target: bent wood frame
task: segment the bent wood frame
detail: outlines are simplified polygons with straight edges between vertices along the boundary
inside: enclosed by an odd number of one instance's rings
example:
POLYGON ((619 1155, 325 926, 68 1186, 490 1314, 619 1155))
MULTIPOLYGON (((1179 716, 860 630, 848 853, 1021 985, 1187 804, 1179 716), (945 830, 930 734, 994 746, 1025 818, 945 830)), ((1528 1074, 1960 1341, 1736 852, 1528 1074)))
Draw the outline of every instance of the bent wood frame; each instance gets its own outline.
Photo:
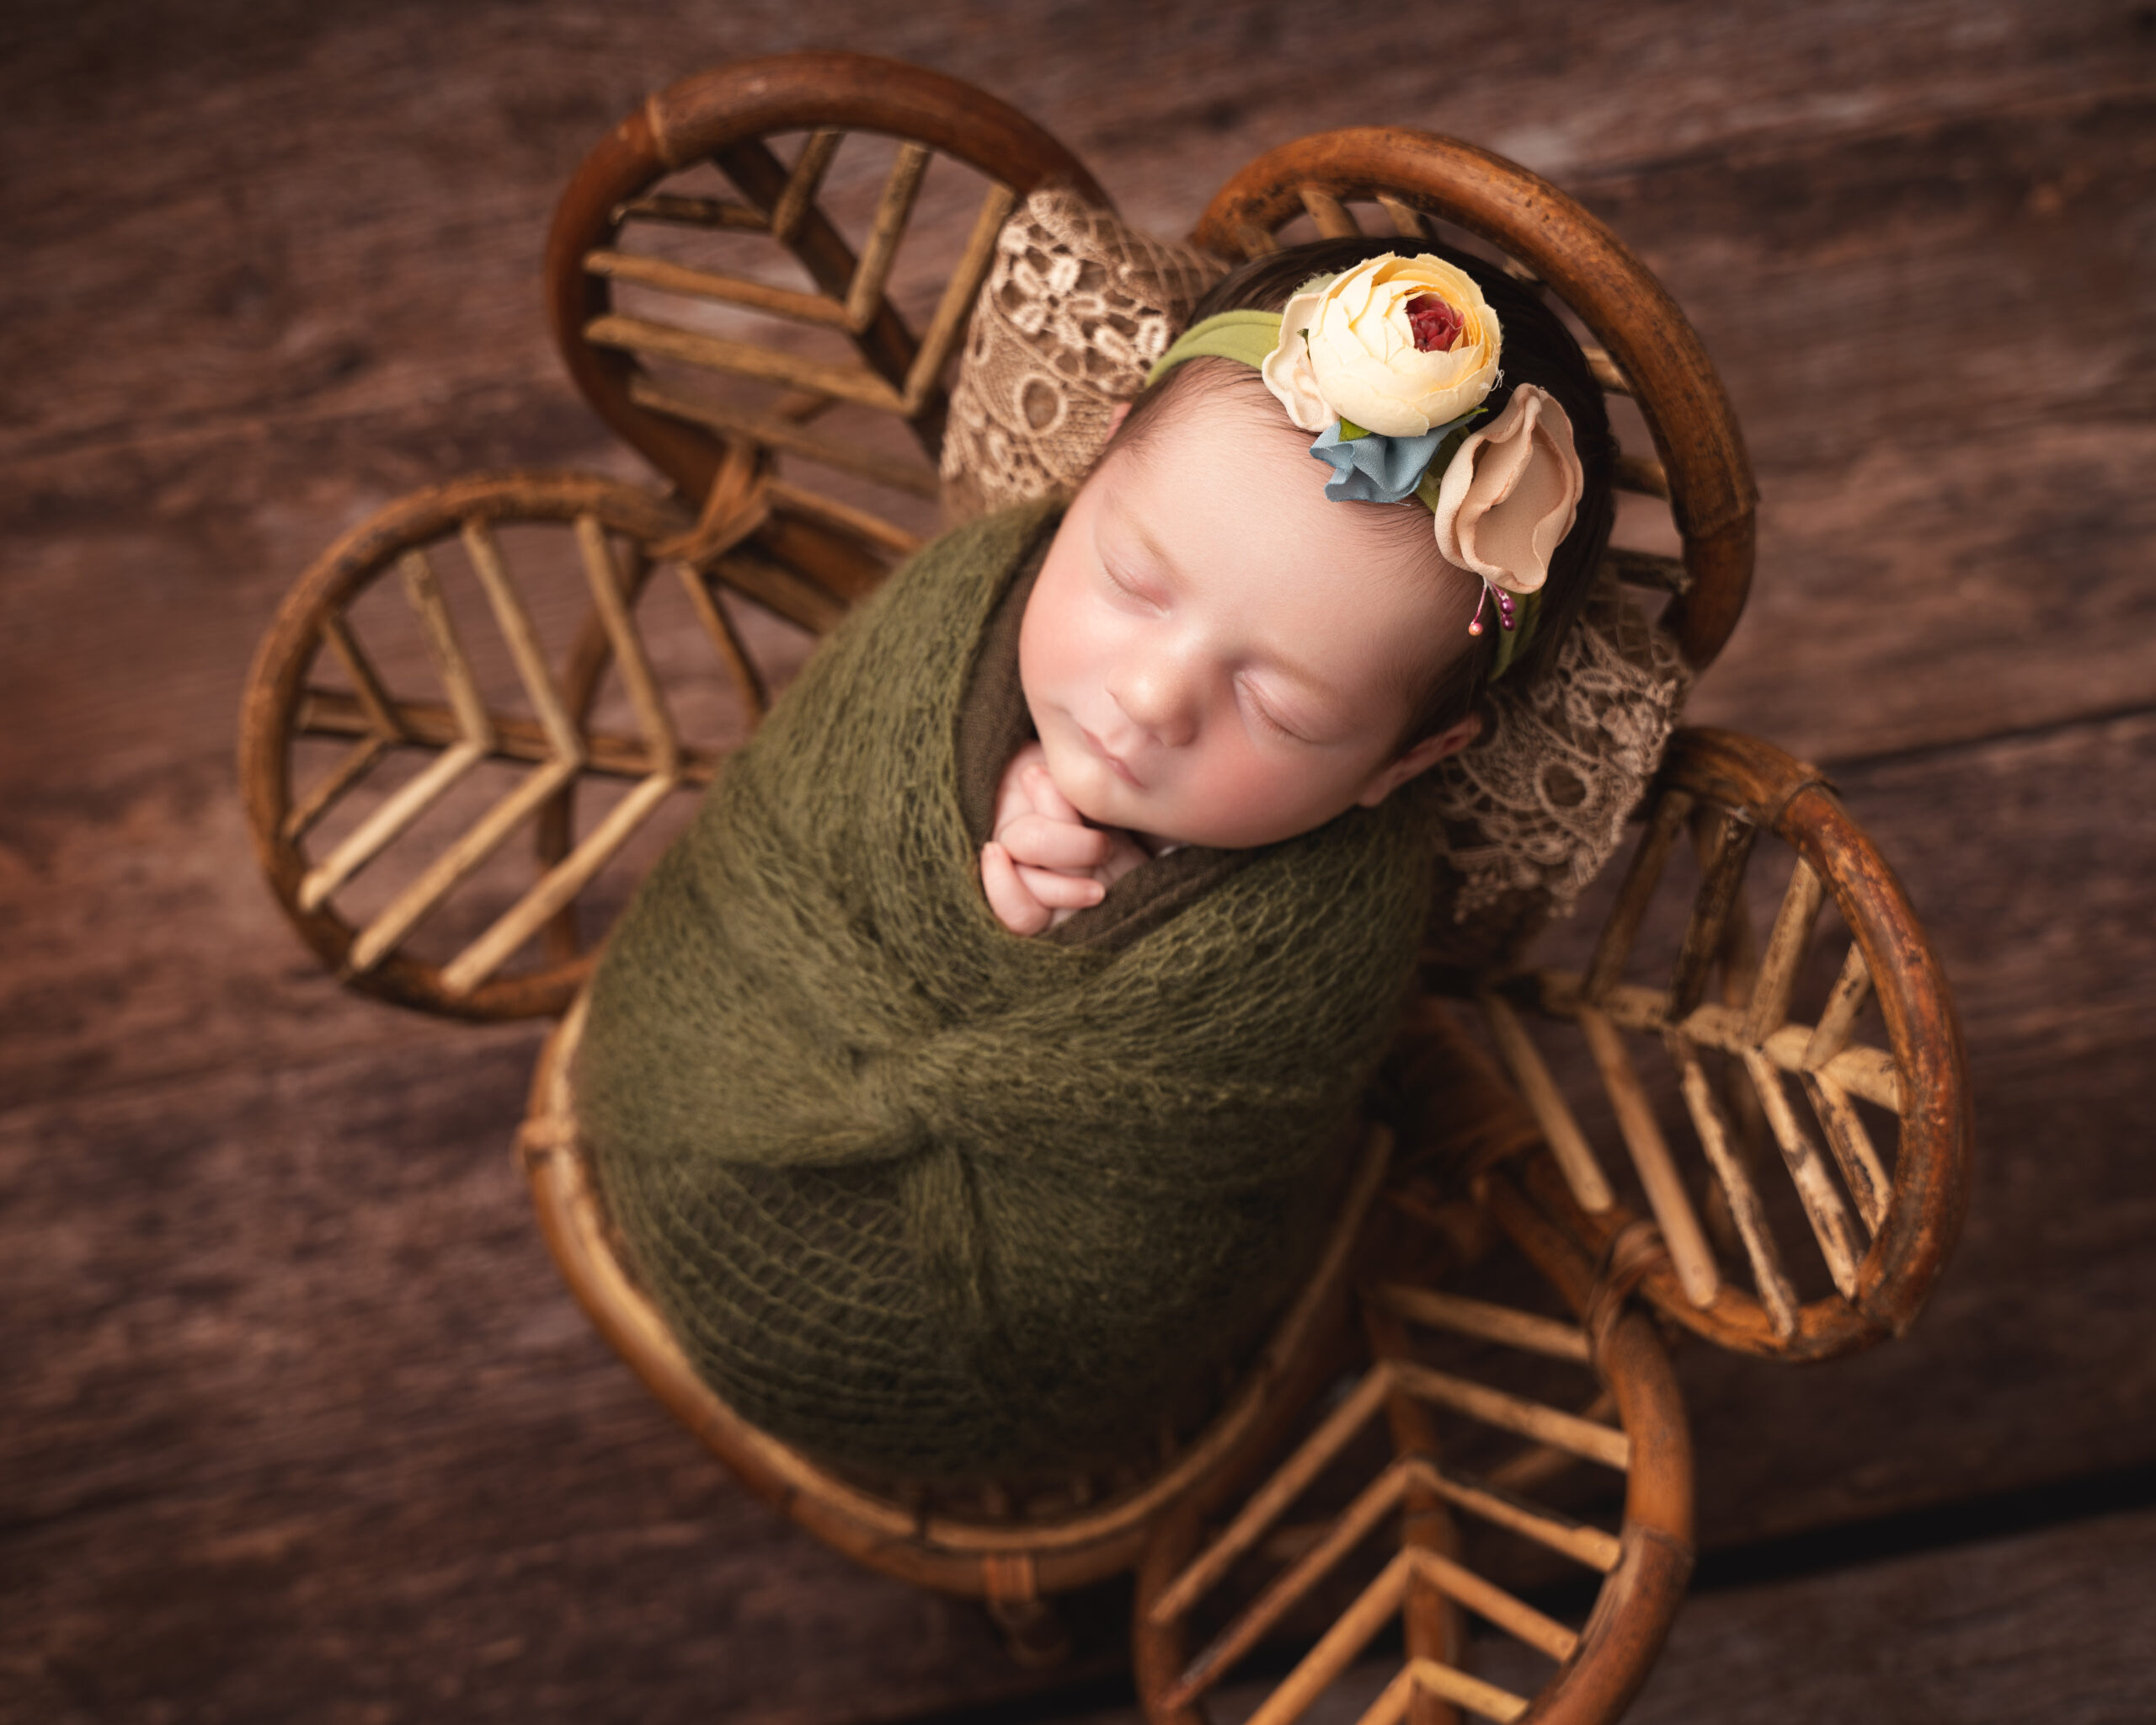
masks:
POLYGON ((578 949, 567 911, 593 872, 573 862, 564 814, 579 777, 594 772, 638 783, 602 844, 619 845, 672 788, 707 782, 716 762, 676 744, 628 612, 652 565, 649 549, 680 536, 691 523, 676 504, 615 480, 568 473, 478 474, 408 494, 363 521, 330 546, 290 590, 258 650, 243 695, 238 751, 239 779, 258 860, 275 896, 318 959, 348 985, 422 1011, 480 1020, 557 1015, 570 1001, 596 953, 578 949), (497 526, 535 521, 572 528, 595 585, 606 569, 622 590, 596 606, 591 628, 622 636, 643 675, 646 736, 594 735, 584 722, 590 686, 564 690, 531 638, 517 582, 490 537, 497 526), (470 766, 488 758, 531 766, 523 787, 435 857, 402 916, 355 930, 329 896, 470 766), (465 975, 398 950, 401 937, 456 879, 536 815, 542 877, 516 910, 468 953, 465 975), (460 532, 472 547, 541 722, 505 718, 486 709, 446 616, 427 548, 460 532), (413 701, 384 687, 346 619, 354 601, 394 568, 424 627, 446 701, 413 701), (315 823, 392 750, 431 753, 434 764, 385 803, 337 856, 311 862, 303 845, 315 823), (291 745, 308 734, 348 741, 344 763, 296 797, 291 772, 291 745), (537 969, 504 976, 494 972, 528 937, 545 931, 549 953, 537 969), (354 686, 350 695, 310 686, 308 674, 324 653, 342 660, 354 686), (607 535, 627 542, 634 567, 616 567, 607 535))
MULTIPOLYGON (((543 265, 549 325, 569 374, 602 419, 640 452, 694 505, 702 501, 728 446, 715 430, 640 403, 633 356, 590 339, 591 326, 611 313, 613 275, 587 267, 590 254, 609 251, 627 208, 670 173, 711 159, 769 208, 750 223, 787 243, 825 291, 847 296, 856 259, 812 201, 821 164, 810 158, 797 183, 761 142, 771 133, 810 128, 819 138, 852 130, 889 135, 966 163, 1022 199, 1041 184, 1063 183, 1107 208, 1112 202, 1077 158, 1017 110, 961 82, 913 65, 846 52, 804 52, 729 63, 686 78, 651 96, 587 157, 558 202, 543 265)), ((879 300, 873 307, 849 305, 851 336, 868 370, 894 391, 903 391, 914 353, 894 312, 879 300)), ((931 459, 939 451, 943 409, 941 387, 930 390, 906 416, 931 459)))
POLYGON ((1133 1644, 1137 1685, 1150 1725, 1205 1725, 1207 1692, 1388 1516, 1398 1515, 1399 1550, 1250 1716, 1251 1725, 1290 1725, 1397 1615, 1403 1623, 1406 1663, 1364 1721, 1457 1719, 1460 1706, 1487 1718, 1545 1725, 1607 1725, 1644 1683, 1680 1606, 1693 1561, 1692 1452, 1679 1387, 1651 1317, 1608 1298, 1582 1252, 1499 1169, 1480 1178, 1477 1198, 1504 1235, 1580 1320, 1577 1326, 1417 1287, 1364 1288, 1361 1295, 1371 1349, 1364 1378, 1216 1529, 1206 1526, 1203 1504, 1182 1504, 1163 1519, 1139 1566, 1133 1644), (1512 1488, 1449 1467, 1428 1408, 1431 1405, 1539 1441, 1524 1456, 1594 1461, 1625 1477, 1620 1525, 1614 1535, 1523 1495, 1531 1467, 1512 1488), (1246 1564, 1321 1472, 1353 1462, 1352 1439, 1382 1412, 1390 1429, 1390 1457, 1344 1509, 1325 1519, 1317 1536, 1203 1648, 1193 1653, 1193 1612, 1237 1564, 1246 1564), (1423 1324, 1590 1365, 1615 1423, 1575 1416, 1417 1365, 1401 1319, 1411 1314, 1423 1324), (1449 1523, 1456 1513, 1531 1541, 1599 1577, 1593 1606, 1575 1632, 1460 1562, 1449 1523), (1512 1693, 1462 1669, 1458 1614, 1464 1608, 1557 1663, 1531 1698, 1512 1693))

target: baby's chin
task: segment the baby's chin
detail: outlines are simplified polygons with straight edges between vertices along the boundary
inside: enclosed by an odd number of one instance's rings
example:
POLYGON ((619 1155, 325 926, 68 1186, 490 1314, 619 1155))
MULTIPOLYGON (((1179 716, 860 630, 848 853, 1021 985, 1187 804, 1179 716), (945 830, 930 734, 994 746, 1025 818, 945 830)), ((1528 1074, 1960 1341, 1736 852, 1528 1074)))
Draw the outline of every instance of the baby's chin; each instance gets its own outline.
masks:
POLYGON ((1123 780, 1110 766, 1080 746, 1065 750, 1049 744, 1044 750, 1047 771, 1058 792, 1088 823, 1097 827, 1129 832, 1153 849, 1162 844, 1189 842, 1179 837, 1154 831, 1150 824, 1164 812, 1149 806, 1150 799, 1123 780))

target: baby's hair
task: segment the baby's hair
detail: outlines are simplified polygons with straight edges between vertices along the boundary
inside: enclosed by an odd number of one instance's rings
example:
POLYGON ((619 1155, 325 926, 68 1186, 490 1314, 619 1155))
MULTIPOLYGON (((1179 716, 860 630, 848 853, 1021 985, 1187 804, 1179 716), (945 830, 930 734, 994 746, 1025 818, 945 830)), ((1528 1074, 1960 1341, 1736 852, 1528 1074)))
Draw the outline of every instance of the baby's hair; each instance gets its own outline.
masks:
MULTIPOLYGON (((1501 380, 1484 401, 1492 421, 1502 412, 1517 385, 1531 382, 1548 391, 1570 419, 1583 474, 1583 489, 1572 528, 1551 558, 1534 634, 1506 674, 1508 688, 1529 683, 1545 675, 1583 606, 1608 542, 1615 510, 1610 483, 1614 452, 1603 394, 1576 339, 1536 292, 1482 259, 1432 242, 1419 242, 1412 249, 1436 253, 1474 278, 1502 326, 1501 380)), ((1282 311, 1293 294, 1312 277, 1342 272, 1368 258, 1410 250, 1410 243, 1367 238, 1323 240, 1260 256, 1230 272, 1193 307, 1190 323, 1228 310, 1282 311)), ((1133 453, 1182 412, 1215 394, 1248 396, 1251 408, 1306 447, 1310 435, 1293 425, 1257 371, 1231 360, 1205 359, 1186 362, 1139 397, 1108 447, 1133 453)), ((1474 710, 1487 686, 1501 634, 1492 610, 1480 636, 1465 635, 1420 691, 1411 692, 1411 718, 1400 740, 1402 750, 1459 722, 1474 710)), ((1363 505, 1382 513, 1385 531, 1399 533, 1402 560, 1439 563, 1431 515, 1420 503, 1363 505)), ((1322 484, 1323 474, 1314 461, 1311 483, 1322 484)))

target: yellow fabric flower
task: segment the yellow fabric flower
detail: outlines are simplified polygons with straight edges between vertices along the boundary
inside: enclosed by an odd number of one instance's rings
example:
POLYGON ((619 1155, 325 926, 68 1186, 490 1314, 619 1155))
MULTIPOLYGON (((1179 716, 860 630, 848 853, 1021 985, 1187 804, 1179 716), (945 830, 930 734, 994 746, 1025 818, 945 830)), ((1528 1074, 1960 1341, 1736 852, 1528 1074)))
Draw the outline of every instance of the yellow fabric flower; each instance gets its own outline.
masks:
POLYGON ((1261 368, 1266 382, 1299 428, 1322 431, 1334 418, 1387 436, 1415 436, 1456 419, 1478 405, 1496 382, 1502 334, 1498 321, 1471 277, 1431 254, 1407 259, 1388 254, 1365 261, 1328 281, 1313 283, 1291 298, 1283 315, 1281 341, 1261 368), (1418 302, 1438 299, 1458 318, 1459 328, 1449 348, 1419 346, 1412 313, 1418 302))

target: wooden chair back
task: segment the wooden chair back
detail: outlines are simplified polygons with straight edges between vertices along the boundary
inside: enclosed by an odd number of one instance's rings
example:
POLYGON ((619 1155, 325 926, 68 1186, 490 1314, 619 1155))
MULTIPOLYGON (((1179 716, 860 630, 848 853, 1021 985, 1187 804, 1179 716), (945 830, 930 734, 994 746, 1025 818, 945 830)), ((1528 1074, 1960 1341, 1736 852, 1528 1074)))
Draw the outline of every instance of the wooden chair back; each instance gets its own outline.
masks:
POLYGON ((1600 1248, 1645 1209, 1667 1249, 1640 1288, 1671 1319, 1727 1347, 1791 1360, 1825 1359, 1904 1332, 1951 1253, 1967 1206, 1973 1126, 1965 1058, 1949 989, 1929 942, 1891 868, 1817 770, 1758 740, 1721 731, 1678 732, 1648 800, 1643 831, 1582 960, 1488 980, 1478 996, 1493 1042, 1549 1146, 1528 1172, 1530 1189, 1574 1236, 1600 1248), (1752 892, 1774 904, 1763 943, 1752 916, 1752 892), (1689 847, 1696 859, 1689 883, 1673 865, 1689 847))
POLYGON ((717 573, 792 621, 819 630, 878 580, 913 538, 883 513, 830 496, 830 479, 840 476, 876 497, 935 497, 949 371, 1006 217, 1038 184, 1065 184, 1105 206, 1107 198, 1076 158, 1013 109, 952 78, 901 62, 836 52, 789 55, 716 67, 657 93, 587 158, 558 205, 545 262, 552 333, 571 376, 600 415, 708 517, 721 473, 759 474, 765 509, 717 573), (824 207, 833 177, 882 139, 892 140, 857 251, 824 207), (910 232, 932 172, 965 183, 972 209, 924 237, 910 232), (898 305, 902 247, 935 258, 905 280, 926 302, 915 328, 898 305), (771 471, 786 458, 822 469, 824 485, 794 486, 771 471), (686 189, 717 167, 725 195, 686 189), (782 162, 769 140, 799 133, 792 162, 782 162), (915 449, 876 435, 897 425, 915 449), (654 248, 669 234, 684 243, 670 257, 654 248))
POLYGON ((1500 1171, 1484 1178, 1480 1204, 1529 1274, 1512 1270, 1503 1284, 1543 1290, 1495 1303, 1443 1285, 1446 1251, 1432 1242, 1418 1274, 1362 1290, 1366 1367, 1270 1472, 1225 1507, 1184 1503, 1161 1521, 1139 1568, 1133 1647, 1140 1696, 1150 1725, 1203 1725, 1209 1701, 1283 1622, 1299 1621, 1307 1637, 1314 1603, 1342 1599, 1306 1652, 1246 1716, 1256 1725, 1289 1725, 1355 1669, 1393 1672, 1361 1718, 1377 1725, 1462 1717, 1587 1724, 1618 1717, 1645 1680, 1675 1617, 1693 1562, 1692 1451, 1676 1377, 1650 1317, 1625 1304, 1578 1248, 1500 1171), (1372 1648, 1392 1626, 1400 1631, 1397 1663, 1372 1648), (1547 1609, 1520 1596, 1527 1588, 1548 1594, 1547 1609))

